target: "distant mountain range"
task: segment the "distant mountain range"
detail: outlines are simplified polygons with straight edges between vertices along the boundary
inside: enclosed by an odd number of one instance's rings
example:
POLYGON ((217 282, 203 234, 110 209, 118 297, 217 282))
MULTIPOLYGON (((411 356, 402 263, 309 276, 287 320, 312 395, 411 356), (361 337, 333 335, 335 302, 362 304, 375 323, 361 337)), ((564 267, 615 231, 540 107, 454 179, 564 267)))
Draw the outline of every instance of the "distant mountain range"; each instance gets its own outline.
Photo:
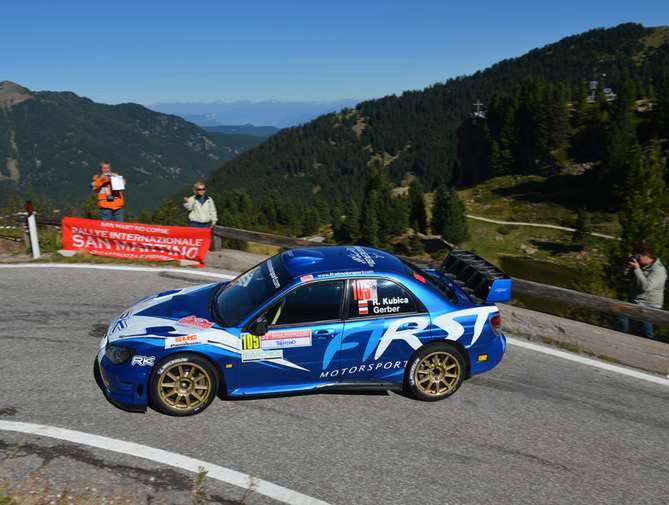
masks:
POLYGON ((90 194, 90 181, 101 160, 110 160, 113 168, 126 177, 128 189, 126 195, 130 208, 137 210, 155 208, 162 199, 175 193, 177 188, 190 186, 195 180, 205 178, 225 161, 264 140, 258 135, 209 133, 179 117, 155 112, 137 104, 104 105, 68 92, 33 91, 9 81, 1 81, 0 86, 0 203, 15 195, 45 197, 58 206, 77 205, 90 194))
POLYGON ((358 100, 350 99, 328 101, 297 101, 289 102, 269 100, 263 101, 201 102, 159 103, 146 106, 155 111, 179 116, 200 126, 207 126, 243 124, 268 125, 280 128, 293 126, 307 122, 323 114, 338 111, 346 107, 355 106, 358 100))

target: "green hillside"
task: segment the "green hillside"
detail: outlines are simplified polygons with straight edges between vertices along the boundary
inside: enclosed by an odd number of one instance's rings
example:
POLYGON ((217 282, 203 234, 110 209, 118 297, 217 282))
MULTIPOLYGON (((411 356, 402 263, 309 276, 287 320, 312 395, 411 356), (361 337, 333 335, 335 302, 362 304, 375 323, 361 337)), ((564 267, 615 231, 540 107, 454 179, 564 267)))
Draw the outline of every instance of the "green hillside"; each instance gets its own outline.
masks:
MULTIPOLYGON (((254 149, 223 165, 211 178, 210 185, 220 193, 235 188, 248 191, 256 201, 260 196, 281 195, 303 204, 324 200, 341 208, 351 198, 361 201, 369 167, 380 167, 394 185, 410 174, 419 178, 427 189, 442 181, 460 186, 475 184, 497 174, 487 158, 468 160, 479 151, 462 130, 474 109, 472 104, 478 100, 498 113, 519 113, 511 129, 528 117, 525 130, 507 132, 511 135, 531 135, 537 119, 551 118, 552 111, 545 109, 541 117, 532 114, 535 107, 550 103, 559 108, 578 101, 588 93, 588 82, 598 75, 601 89, 606 86, 618 91, 626 80, 633 83, 636 94, 646 95, 669 74, 669 36, 666 28, 649 28, 636 24, 625 24, 609 29, 598 29, 564 39, 516 58, 505 60, 472 75, 448 80, 419 91, 411 91, 361 103, 356 108, 322 116, 302 126, 282 130, 254 149), (510 102, 508 107, 501 107, 502 100, 510 102), (535 81, 533 87, 527 84, 528 79, 535 81)), ((535 159, 549 152, 563 139, 552 139, 539 150, 522 146, 522 140, 512 147, 525 149, 503 159, 502 172, 549 175, 569 166, 570 152, 555 153, 554 159, 535 159)), ((504 122, 496 116, 492 118, 496 127, 504 122)), ((537 126, 550 129, 553 125, 546 123, 537 126)), ((556 120, 565 120, 565 115, 557 115, 556 120)))
POLYGON ((8 81, 0 82, 0 161, 0 204, 11 195, 45 198, 57 206, 75 206, 89 195, 91 178, 101 160, 110 160, 113 168, 125 176, 128 184, 127 199, 131 208, 136 211, 155 208, 163 198, 170 196, 178 187, 192 184, 193 180, 205 178, 220 164, 262 140, 255 137, 241 135, 210 134, 178 117, 157 113, 136 104, 106 105, 97 103, 69 92, 34 92, 8 81))

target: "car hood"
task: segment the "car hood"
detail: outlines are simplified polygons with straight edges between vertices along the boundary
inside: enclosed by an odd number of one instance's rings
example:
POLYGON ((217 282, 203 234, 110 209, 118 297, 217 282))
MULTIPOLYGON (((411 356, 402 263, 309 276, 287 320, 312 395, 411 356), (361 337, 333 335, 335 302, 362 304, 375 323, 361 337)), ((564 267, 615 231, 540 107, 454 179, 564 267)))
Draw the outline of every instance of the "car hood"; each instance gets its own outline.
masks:
POLYGON ((110 325, 102 343, 112 342, 122 338, 151 336, 158 337, 171 337, 181 335, 185 335, 194 330, 212 328, 215 324, 211 319, 209 308, 209 301, 213 291, 219 284, 214 283, 181 289, 174 289, 154 294, 141 300, 119 315, 110 325))
MULTIPOLYGON (((221 284, 209 284, 183 289, 176 289, 154 294, 140 301, 118 316, 110 325, 107 333, 100 344, 98 359, 103 355, 106 344, 126 339, 150 339, 154 345, 162 346, 165 350, 183 348, 205 344, 212 345, 231 356, 239 358, 242 354, 241 341, 237 330, 223 328, 211 320, 209 312, 209 302, 214 290, 221 284)), ((281 357, 271 357, 267 362, 272 366, 278 365, 302 370, 306 369, 281 357)))

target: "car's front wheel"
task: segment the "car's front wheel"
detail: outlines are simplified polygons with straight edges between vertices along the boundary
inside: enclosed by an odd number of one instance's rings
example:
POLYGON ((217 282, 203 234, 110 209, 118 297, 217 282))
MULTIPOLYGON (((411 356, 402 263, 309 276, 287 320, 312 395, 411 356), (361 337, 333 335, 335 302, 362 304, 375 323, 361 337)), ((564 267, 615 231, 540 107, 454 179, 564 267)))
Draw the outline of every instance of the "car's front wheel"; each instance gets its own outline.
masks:
POLYGON ((174 416, 190 416, 201 412, 211 404, 218 390, 219 379, 215 367, 206 359, 193 354, 182 353, 169 356, 156 365, 150 383, 150 395, 152 407, 163 413, 174 416))
POLYGON ((461 386, 465 373, 465 360, 461 353, 456 347, 443 343, 432 343, 421 347, 410 360, 405 379, 405 388, 409 394, 420 400, 427 401, 437 401, 452 395, 461 386))

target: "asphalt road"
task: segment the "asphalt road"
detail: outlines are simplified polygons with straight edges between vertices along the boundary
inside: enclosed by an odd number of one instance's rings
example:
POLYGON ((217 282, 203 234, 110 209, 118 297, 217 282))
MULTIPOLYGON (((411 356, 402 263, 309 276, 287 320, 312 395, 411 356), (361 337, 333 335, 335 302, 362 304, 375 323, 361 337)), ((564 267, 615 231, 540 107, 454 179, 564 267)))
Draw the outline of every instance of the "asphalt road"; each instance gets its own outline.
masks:
MULTIPOLYGON (((667 503, 669 472, 669 388, 512 346, 498 369, 467 381, 453 398, 438 403, 423 403, 395 394, 335 393, 225 402, 218 400, 203 414, 182 420, 153 413, 131 414, 116 409, 103 398, 92 377, 91 367, 98 343, 110 320, 131 303, 151 292, 203 282, 185 275, 84 270, 0 270, 0 419, 47 424, 149 445, 235 469, 334 504, 623 503, 667 503)), ((0 479, 23 479, 28 472, 49 472, 50 478, 76 481, 83 490, 117 485, 134 496, 143 493, 188 503, 190 474, 134 458, 37 437, 0 431, 0 479)), ((212 502, 271 503, 266 497, 246 496, 236 487, 207 483, 207 493, 212 502)))

